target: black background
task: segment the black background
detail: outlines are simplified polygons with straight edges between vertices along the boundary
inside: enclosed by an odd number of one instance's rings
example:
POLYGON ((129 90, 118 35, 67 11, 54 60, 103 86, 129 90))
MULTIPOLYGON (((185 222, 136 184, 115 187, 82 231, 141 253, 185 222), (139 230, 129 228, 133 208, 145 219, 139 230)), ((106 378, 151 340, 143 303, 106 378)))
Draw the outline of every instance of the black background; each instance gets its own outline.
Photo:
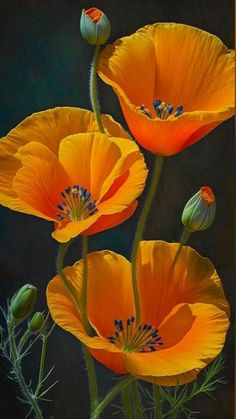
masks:
MULTIPOLYGON (((76 0, 1 0, 0 43, 1 62, 0 67, 0 90, 1 94, 0 135, 4 135, 19 122, 31 113, 52 107, 68 105, 90 108, 88 88, 88 72, 93 50, 81 38, 79 24, 81 9, 93 6, 101 8, 108 16, 112 25, 111 42, 121 36, 130 34, 143 25, 160 21, 173 21, 189 24, 218 35, 228 47, 233 47, 233 0, 176 0, 96 1, 92 2, 76 0)), ((207 232, 192 234, 189 244, 213 261, 222 279, 226 294, 233 312, 233 303, 235 275, 233 262, 234 228, 234 201, 235 185, 233 134, 233 120, 225 122, 201 141, 178 155, 166 159, 159 187, 145 232, 145 239, 163 239, 169 241, 178 241, 181 233, 181 213, 186 200, 203 185, 210 185, 214 190, 217 201, 217 215, 214 225, 207 232)), ((58 244, 49 236, 53 226, 45 221, 0 207, 0 292, 2 304, 18 287, 27 282, 37 285, 39 296, 37 309, 46 309, 45 291, 48 281, 55 275, 55 258, 58 244)), ((43 405, 44 419, 89 419, 89 404, 86 373, 79 343, 73 336, 56 327, 49 340, 47 367, 56 364, 52 379, 59 378, 59 382, 50 393, 53 402, 43 405)), ((219 387, 215 394, 217 402, 202 395, 190 407, 202 411, 197 417, 202 419, 233 418, 233 327, 231 326, 225 348, 227 356, 227 385, 219 387)), ((111 249, 129 257, 136 224, 140 211, 141 204, 134 216, 121 226, 93 236, 90 241, 90 249, 111 249)), ((7 379, 8 363, 1 358, 0 363, 0 415, 2 419, 25 418, 25 407, 15 400, 19 390, 15 383, 7 379)), ((110 114, 125 126, 117 99, 109 87, 99 82, 102 112, 110 114)), ((110 385, 114 382, 109 371, 97 364, 101 395, 105 394, 110 385)), ((81 244, 79 238, 74 244, 67 259, 69 265, 81 256, 81 244)), ((34 359, 29 356, 25 370, 29 377, 37 378, 36 350, 34 359)), ((153 156, 145 152, 148 167, 153 166, 153 156)), ((113 416, 108 409, 102 417, 109 419, 113 416)), ((145 193, 140 200, 142 204, 145 193)))

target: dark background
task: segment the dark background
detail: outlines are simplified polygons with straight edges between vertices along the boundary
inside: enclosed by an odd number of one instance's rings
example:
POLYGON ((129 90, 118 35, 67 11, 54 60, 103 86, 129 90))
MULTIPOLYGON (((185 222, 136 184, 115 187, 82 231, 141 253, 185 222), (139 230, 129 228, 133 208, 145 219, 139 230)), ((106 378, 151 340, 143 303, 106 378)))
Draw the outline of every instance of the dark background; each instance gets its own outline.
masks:
MULTIPOLYGON (((40 0, 0 0, 0 45, 1 62, 0 69, 1 96, 0 135, 4 135, 24 118, 34 112, 53 107, 68 105, 90 108, 88 88, 88 72, 93 50, 81 38, 79 24, 81 9, 93 6, 101 7, 112 23, 111 42, 121 36, 130 34, 143 25, 160 21, 172 21, 190 24, 218 35, 228 47, 233 47, 233 1, 213 0, 152 0, 120 1, 40 0)), ((181 213, 187 199, 203 185, 210 185, 215 192, 217 203, 217 213, 214 225, 206 232, 192 234, 189 244, 213 261, 222 279, 226 294, 233 312, 233 303, 235 275, 233 262, 234 232, 234 214, 233 210, 235 187, 233 135, 233 120, 225 122, 201 141, 178 155, 166 159, 160 185, 145 233, 145 239, 163 239, 169 241, 178 241, 181 233, 181 213)), ((0 207, 0 293, 2 305, 22 284, 28 282, 37 286, 39 295, 37 309, 46 309, 45 292, 48 281, 55 275, 55 258, 58 244, 49 236, 53 226, 45 221, 0 207)), ((89 404, 86 373, 79 343, 73 336, 56 327, 49 340, 47 367, 56 364, 51 380, 59 378, 59 382, 50 393, 53 402, 43 405, 44 419, 89 419, 89 404)), ((203 419, 218 418, 233 419, 233 327, 231 326, 225 348, 227 356, 227 385, 219 387, 215 394, 217 402, 205 396, 199 398, 189 406, 202 411, 197 417, 203 419)), ((136 224, 140 211, 141 204, 134 216, 120 227, 93 236, 90 241, 90 249, 111 249, 129 257, 136 224)), ((15 400, 19 389, 15 383, 7 379, 8 363, 1 358, 0 363, 0 417, 4 419, 25 418, 25 407, 15 400)), ((125 125, 116 97, 108 86, 100 83, 100 94, 102 111, 110 114, 125 125)), ((109 371, 97 364, 100 391, 102 396, 113 382, 109 371)), ((29 357, 25 367, 27 375, 36 378, 38 365, 35 358, 29 357)), ((66 263, 73 263, 81 254, 79 238, 72 247, 66 263)), ((153 156, 146 153, 147 163, 152 168, 153 156)), ((108 419, 113 416, 108 409, 103 417, 108 419)))

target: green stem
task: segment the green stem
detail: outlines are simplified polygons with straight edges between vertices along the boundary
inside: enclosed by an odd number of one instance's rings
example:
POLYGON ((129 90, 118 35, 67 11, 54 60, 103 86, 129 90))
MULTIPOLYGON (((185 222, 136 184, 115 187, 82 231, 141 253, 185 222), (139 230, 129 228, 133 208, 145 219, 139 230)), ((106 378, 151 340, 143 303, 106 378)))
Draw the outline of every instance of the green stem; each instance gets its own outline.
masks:
POLYGON ((160 387, 161 386, 153 384, 153 394, 155 402, 154 417, 154 419, 162 419, 163 416, 162 415, 161 397, 160 387))
POLYGON ((43 333, 41 337, 42 337, 42 347, 40 365, 38 381, 35 393, 35 397, 36 395, 37 397, 40 390, 42 384, 44 372, 46 355, 47 345, 47 337, 46 333, 43 333))
POLYGON ((63 282, 66 289, 68 293, 75 305, 81 317, 83 310, 81 304, 72 284, 71 284, 63 270, 63 264, 64 258, 71 242, 70 241, 66 243, 61 243, 59 246, 56 264, 58 273, 63 282))
POLYGON ((180 243, 171 266, 171 271, 173 270, 176 263, 184 245, 185 245, 188 240, 191 233, 191 232, 187 231, 189 230, 184 229, 180 239, 180 243))
POLYGON ((155 164, 151 181, 151 185, 146 198, 137 227, 134 241, 132 251, 131 262, 132 260, 132 283, 134 298, 135 307, 136 325, 140 324, 141 316, 137 282, 136 271, 137 254, 140 241, 142 240, 143 233, 148 214, 149 213, 158 184, 164 160, 164 156, 158 155, 157 154, 155 164))
POLYGON ((129 388, 127 385, 122 391, 121 393, 122 393, 123 406, 124 412, 124 418, 127 419, 132 419, 132 407, 130 395, 129 388))
MULTIPOLYGON (((60 244, 58 252, 57 261, 57 269, 60 276, 67 290, 67 291, 75 305, 82 319, 86 318, 83 308, 83 304, 81 304, 74 288, 68 279, 66 275, 63 270, 63 264, 64 258, 68 249, 70 242, 64 244, 60 244)), ((86 365, 88 372, 90 392, 91 402, 91 409, 93 410, 97 404, 98 396, 96 377, 94 363, 93 359, 86 346, 83 345, 84 354, 86 365)), ((87 252, 88 243, 86 240, 85 245, 87 246, 83 246, 83 257, 87 252)), ((84 271, 83 276, 86 274, 86 283, 87 281, 87 265, 84 271)), ((87 294, 87 285, 86 287, 86 296, 87 294)), ((96 417, 99 418, 99 416, 96 417)))
POLYGON ((29 338, 31 335, 32 334, 28 328, 22 337, 21 337, 18 347, 19 352, 21 352, 21 351, 29 338))
POLYGON ((82 248, 83 268, 83 272, 82 293, 81 299, 82 307, 82 321, 85 329, 88 334, 90 335, 92 330, 88 319, 87 312, 87 286, 88 266, 87 258, 88 250, 88 236, 82 236, 82 248))
POLYGON ((89 85, 90 89, 90 98, 92 106, 93 111, 95 115, 96 119, 99 129, 100 132, 103 133, 105 132, 101 116, 99 103, 97 89, 97 78, 96 74, 97 70, 97 65, 98 57, 100 49, 100 45, 96 45, 93 59, 91 67, 90 77, 90 81, 89 85))
POLYGON ((132 384, 132 390, 134 405, 135 418, 138 419, 142 419, 143 417, 143 411, 142 402, 138 386, 138 382, 136 381, 135 380, 132 384))
MULTIPOLYGON (((89 381, 89 385, 91 404, 91 414, 95 409, 98 403, 98 393, 96 375, 93 358, 92 357, 89 351, 85 345, 83 345, 83 349, 84 355, 85 360, 88 373, 89 381)), ((99 419, 99 413, 95 418, 99 419)))
POLYGON ((10 319, 8 323, 9 347, 10 345, 11 356, 14 368, 15 373, 22 392, 31 407, 34 412, 37 419, 43 419, 42 413, 40 408, 35 397, 31 392, 28 387, 23 376, 21 368, 19 354, 16 345, 14 333, 14 320, 10 319))
POLYGON ((91 419, 98 419, 100 414, 109 404, 121 391, 133 381, 135 380, 135 377, 131 376, 129 376, 119 381, 107 394, 103 400, 99 403, 95 409, 92 414, 91 419))

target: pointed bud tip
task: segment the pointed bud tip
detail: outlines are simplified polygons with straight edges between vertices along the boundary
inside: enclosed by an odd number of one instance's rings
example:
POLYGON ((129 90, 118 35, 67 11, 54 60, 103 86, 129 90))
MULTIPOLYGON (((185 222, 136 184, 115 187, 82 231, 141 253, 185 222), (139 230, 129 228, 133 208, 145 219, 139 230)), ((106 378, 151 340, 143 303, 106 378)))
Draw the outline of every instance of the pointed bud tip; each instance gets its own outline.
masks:
POLYGON ((215 216, 215 209, 216 207, 214 194, 212 190, 209 186, 203 186, 187 203, 184 208, 182 215, 182 222, 186 229, 190 232, 204 231, 209 228, 212 224, 214 220, 215 216))
POLYGON ((89 9, 83 9, 81 14, 80 25, 80 30, 83 37, 90 45, 101 45, 105 44, 110 34, 111 28, 110 22, 104 13, 98 8, 93 7, 89 9))

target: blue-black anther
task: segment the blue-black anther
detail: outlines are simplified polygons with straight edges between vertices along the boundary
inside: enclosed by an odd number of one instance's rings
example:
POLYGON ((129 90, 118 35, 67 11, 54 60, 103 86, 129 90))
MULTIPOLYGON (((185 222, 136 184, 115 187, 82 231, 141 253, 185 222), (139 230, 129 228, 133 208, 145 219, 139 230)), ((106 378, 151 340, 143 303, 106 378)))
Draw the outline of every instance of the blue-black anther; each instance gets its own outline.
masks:
POLYGON ((154 100, 153 104, 154 108, 156 108, 161 104, 161 100, 159 99, 155 99, 157 100, 154 100))
POLYGON ((155 350, 157 349, 152 346, 149 347, 149 348, 152 352, 157 351, 155 350))

